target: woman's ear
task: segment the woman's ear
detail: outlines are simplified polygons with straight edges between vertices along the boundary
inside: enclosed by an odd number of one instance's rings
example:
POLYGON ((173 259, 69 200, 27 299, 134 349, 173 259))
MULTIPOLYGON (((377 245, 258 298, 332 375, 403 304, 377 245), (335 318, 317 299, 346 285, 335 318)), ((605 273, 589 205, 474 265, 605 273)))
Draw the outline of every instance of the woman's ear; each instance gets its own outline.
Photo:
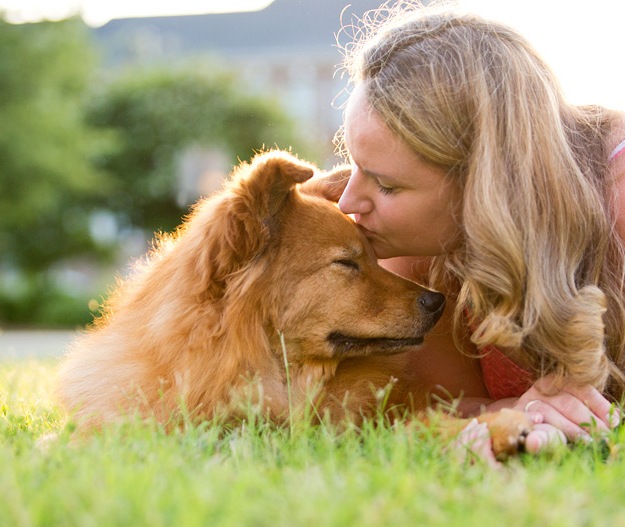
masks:
POLYGON ((302 193, 308 195, 321 197, 330 201, 338 202, 344 190, 351 175, 352 170, 350 165, 340 165, 328 172, 320 173, 302 184, 299 188, 302 193))

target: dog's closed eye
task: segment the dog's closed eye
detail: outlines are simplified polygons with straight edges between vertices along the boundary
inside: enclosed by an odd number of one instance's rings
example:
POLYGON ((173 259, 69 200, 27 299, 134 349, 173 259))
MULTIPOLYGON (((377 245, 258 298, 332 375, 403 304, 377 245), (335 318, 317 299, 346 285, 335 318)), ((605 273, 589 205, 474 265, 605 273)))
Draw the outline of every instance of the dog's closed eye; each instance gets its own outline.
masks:
POLYGON ((355 260, 347 259, 338 259, 333 262, 333 263, 350 269, 358 271, 360 270, 360 266, 355 260))

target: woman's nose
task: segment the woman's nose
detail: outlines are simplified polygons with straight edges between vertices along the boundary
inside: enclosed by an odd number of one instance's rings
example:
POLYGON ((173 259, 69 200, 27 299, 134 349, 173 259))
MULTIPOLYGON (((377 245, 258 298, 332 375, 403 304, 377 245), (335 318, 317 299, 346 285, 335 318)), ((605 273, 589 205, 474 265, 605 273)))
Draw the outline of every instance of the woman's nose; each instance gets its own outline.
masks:
POLYGON ((367 195, 365 183, 362 176, 358 170, 353 170, 348 182, 338 203, 340 210, 346 214, 365 214, 372 211, 372 204, 367 195))

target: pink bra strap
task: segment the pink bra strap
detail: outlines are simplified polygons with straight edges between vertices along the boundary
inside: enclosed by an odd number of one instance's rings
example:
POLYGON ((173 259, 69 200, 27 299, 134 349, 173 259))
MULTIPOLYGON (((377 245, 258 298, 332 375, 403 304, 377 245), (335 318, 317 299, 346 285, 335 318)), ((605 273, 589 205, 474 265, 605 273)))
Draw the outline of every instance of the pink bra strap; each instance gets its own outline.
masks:
POLYGON ((625 140, 623 140, 617 145, 611 153, 609 157, 609 161, 613 160, 625 152, 625 140))

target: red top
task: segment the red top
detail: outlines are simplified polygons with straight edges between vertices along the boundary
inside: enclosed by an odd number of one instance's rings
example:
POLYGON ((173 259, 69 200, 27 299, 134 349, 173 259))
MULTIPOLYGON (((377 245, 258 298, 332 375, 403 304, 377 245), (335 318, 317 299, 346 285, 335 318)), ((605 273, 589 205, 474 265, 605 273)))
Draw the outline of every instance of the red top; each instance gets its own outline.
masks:
POLYGON ((496 347, 491 345, 487 345, 480 351, 483 355, 480 359, 483 381, 491 399, 496 400, 511 397, 519 397, 533 385, 534 379, 531 372, 522 368, 505 355, 496 347))

